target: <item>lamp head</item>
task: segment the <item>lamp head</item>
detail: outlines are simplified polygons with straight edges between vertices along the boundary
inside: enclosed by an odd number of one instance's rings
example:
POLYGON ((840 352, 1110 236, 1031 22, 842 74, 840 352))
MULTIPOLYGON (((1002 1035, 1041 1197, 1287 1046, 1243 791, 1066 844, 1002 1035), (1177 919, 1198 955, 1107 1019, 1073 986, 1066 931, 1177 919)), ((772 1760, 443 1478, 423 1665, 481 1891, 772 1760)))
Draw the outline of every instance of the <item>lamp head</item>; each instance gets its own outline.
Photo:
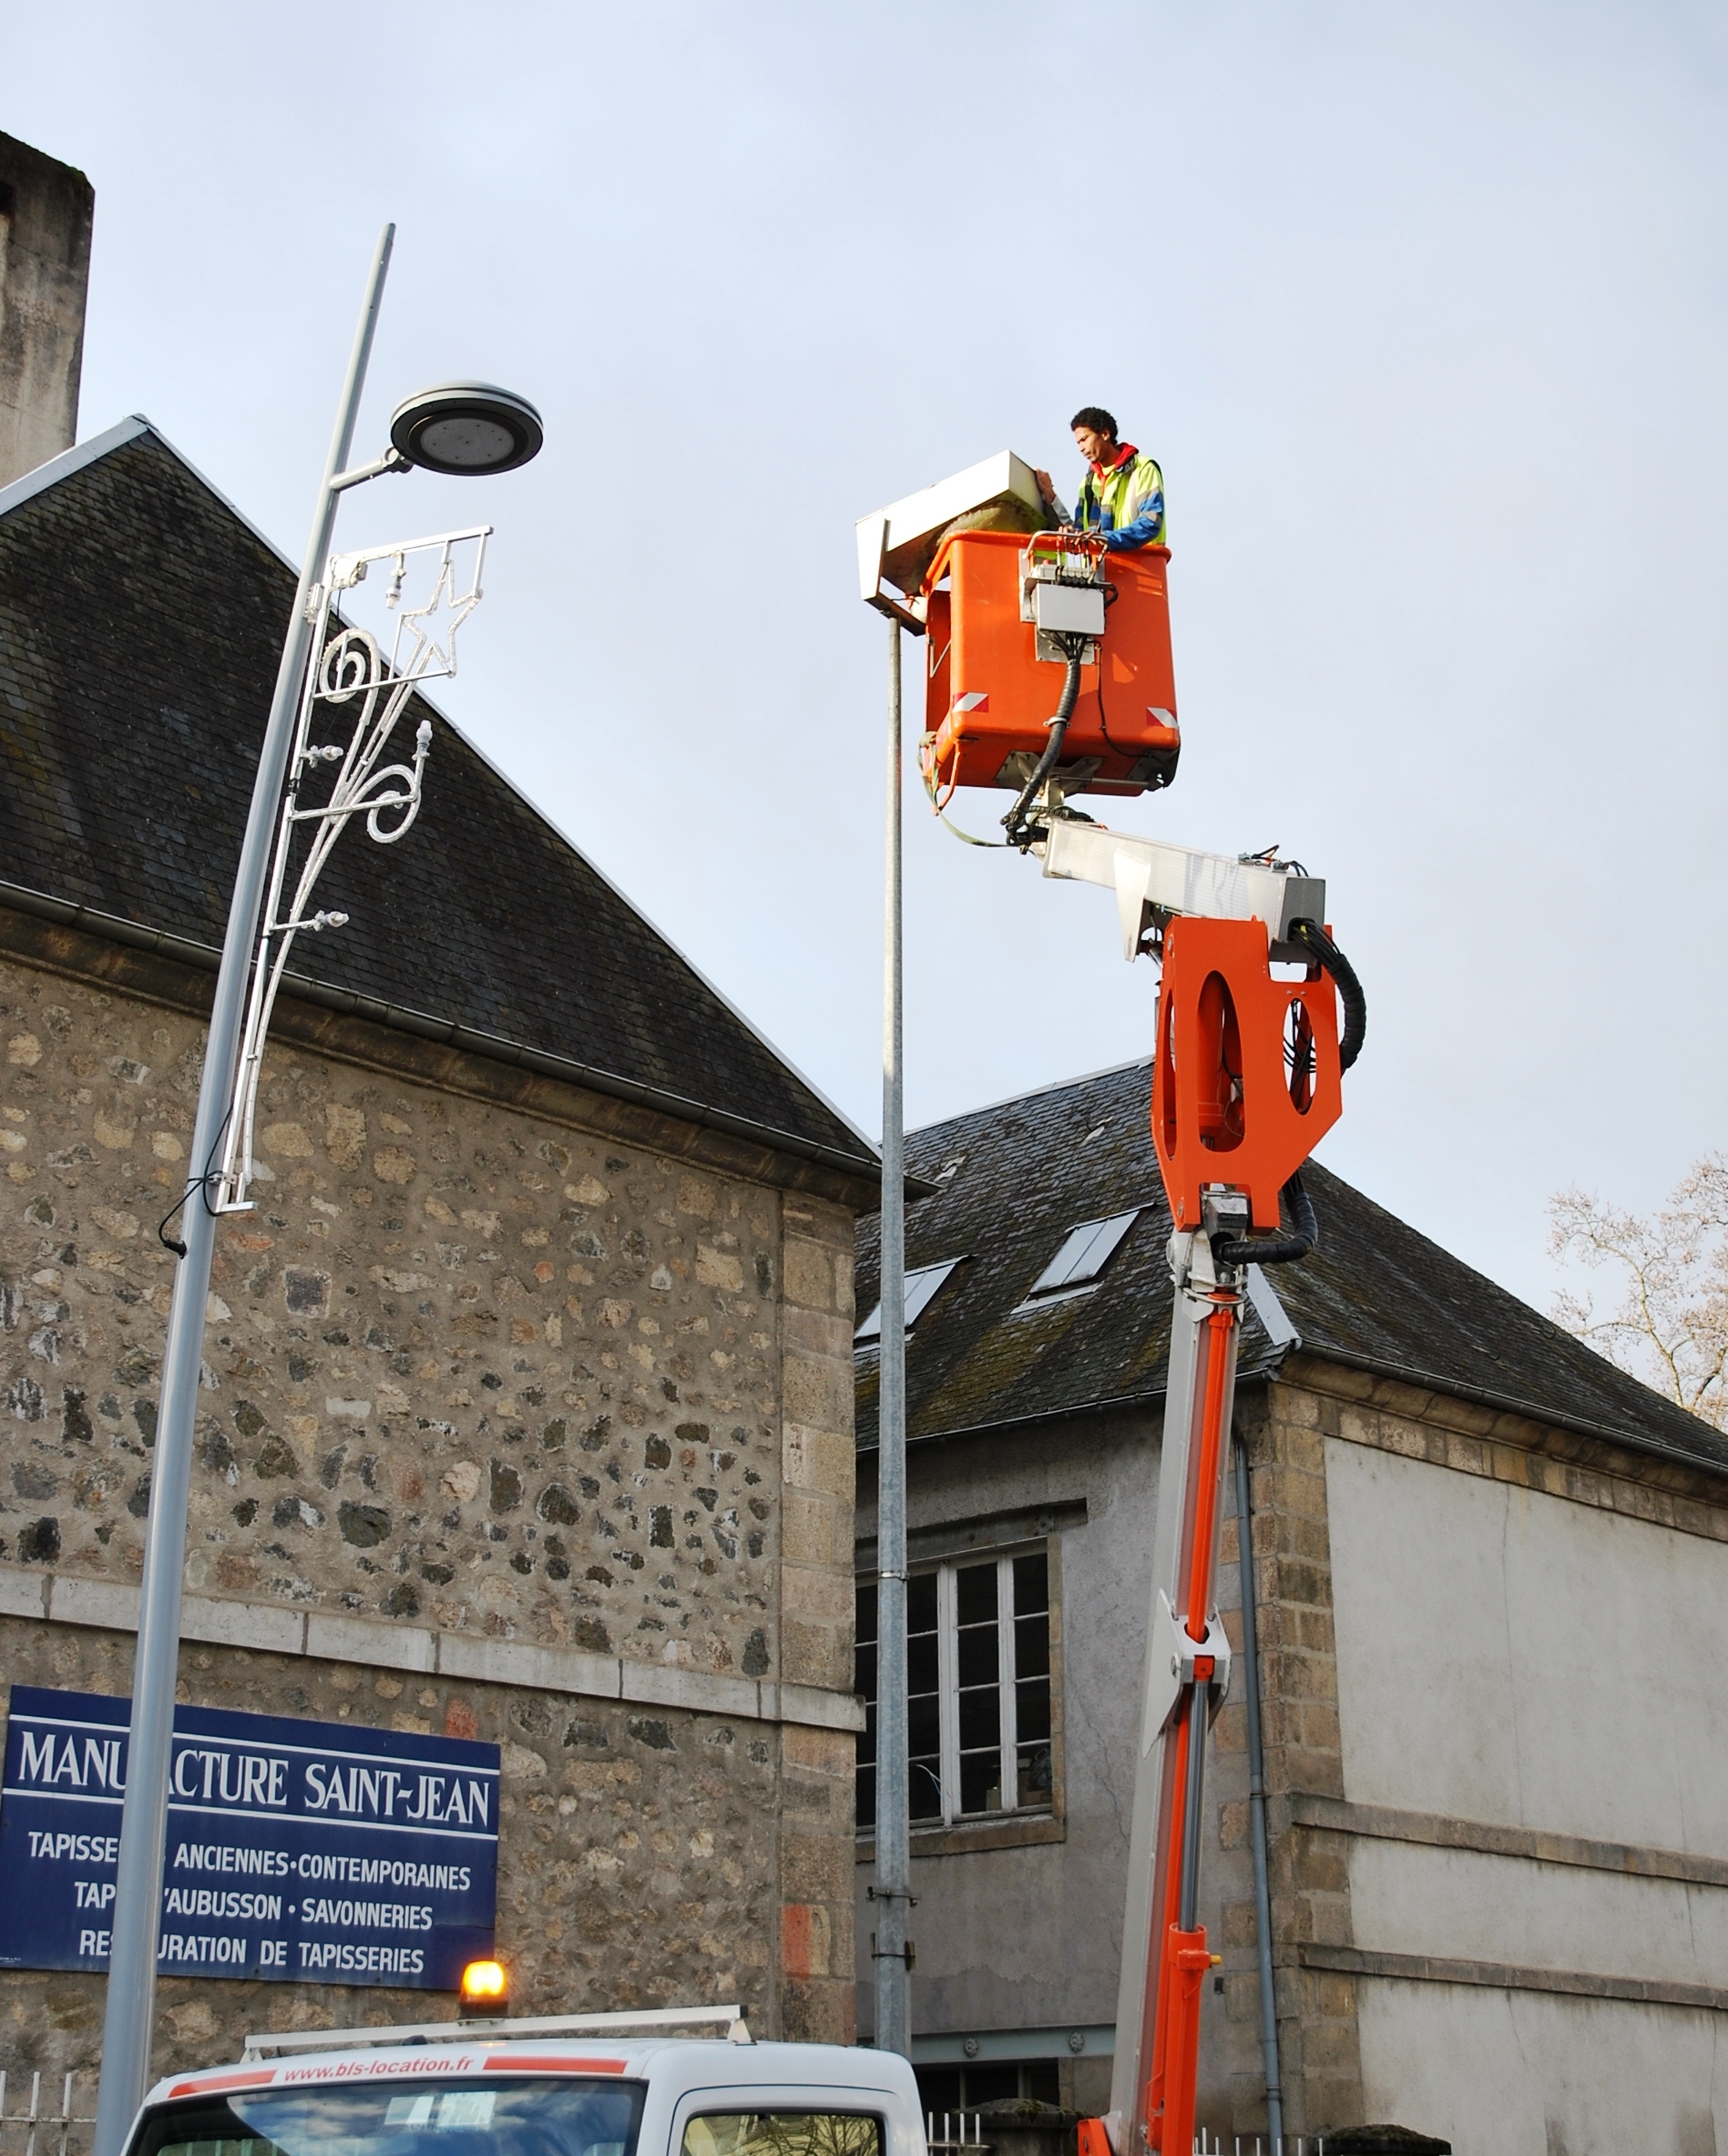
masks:
POLYGON ((391 417, 390 439, 399 454, 415 465, 449 475, 482 475, 507 471, 532 460, 543 444, 543 429, 538 413, 527 400, 491 383, 455 381, 419 392, 401 403, 391 417))

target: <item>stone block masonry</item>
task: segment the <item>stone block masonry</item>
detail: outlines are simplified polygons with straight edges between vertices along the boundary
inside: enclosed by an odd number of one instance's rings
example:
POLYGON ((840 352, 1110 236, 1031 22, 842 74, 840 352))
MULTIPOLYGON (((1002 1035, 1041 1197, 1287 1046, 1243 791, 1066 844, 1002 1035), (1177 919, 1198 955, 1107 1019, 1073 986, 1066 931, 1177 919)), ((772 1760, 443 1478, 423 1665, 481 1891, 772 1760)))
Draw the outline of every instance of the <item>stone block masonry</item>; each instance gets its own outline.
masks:
MULTIPOLYGON (((260 1098, 261 1207, 222 1231, 216 1261, 187 1571, 189 1590, 248 1595, 753 1677, 769 1673, 778 1647, 772 1517, 779 1493, 777 1193, 684 1170, 678 1164, 282 1051, 273 1054, 260 1098)), ((7 1084, 0 1118, 10 1203, 0 1241, 5 1280, 3 1399, 11 1427, 0 1557, 132 1583, 139 1572, 159 1364, 175 1259, 156 1239, 156 1222, 183 1190, 200 1043, 196 1027, 59 983, 0 975, 7 1084)))
MULTIPOLYGON (((527 1104, 451 1055, 350 1024, 343 1058, 287 1038, 272 1046, 260 1097, 258 1211, 220 1231, 188 1541, 189 1626, 230 1640, 182 1650, 188 1697, 277 1712, 345 1713, 494 1736, 507 1746, 502 1939, 528 1957, 536 2010, 741 1995, 763 2026, 843 2038, 851 2030, 851 1204, 692 1150, 668 1121, 538 1079, 527 1104), (510 1776, 511 1744, 540 1763, 510 1776)), ((162 963, 153 996, 0 957, 0 1589, 10 1678, 126 1691, 173 1260, 155 1231, 185 1186, 201 1044, 197 982, 162 963), (95 1656, 102 1621, 113 1627, 99 1681, 60 1667, 95 1656), (43 1643, 21 1659, 11 1641, 19 1623, 43 1643)), ((241 2031, 240 1984, 199 1994, 241 2031)), ((310 1992, 270 1987, 271 2012, 312 2012, 310 1992)))
MULTIPOLYGON (((780 2019, 772 1955, 779 1913, 775 1822, 782 1763, 777 1728, 670 1708, 565 1699, 496 1684, 451 1683, 335 1660, 308 1661, 214 1646, 183 1649, 180 1698, 194 1704, 485 1739, 501 1745, 503 1768, 498 1904, 498 1946, 512 1967, 518 2010, 534 2014, 740 1998, 757 2025, 780 2019)), ((450 2017, 455 2002, 423 1991, 165 1978, 158 1980, 158 2073, 235 2055, 246 2030, 450 2017)), ((57 2074, 97 2065, 105 1979, 78 1972, 16 1972, 0 1978, 0 2050, 13 2066, 57 2074)), ((130 1687, 132 1641, 122 1635, 0 1620, 0 1653, 9 1681, 118 1693, 130 1687)), ((807 2013, 802 1978, 793 1981, 792 2019, 807 2013)))

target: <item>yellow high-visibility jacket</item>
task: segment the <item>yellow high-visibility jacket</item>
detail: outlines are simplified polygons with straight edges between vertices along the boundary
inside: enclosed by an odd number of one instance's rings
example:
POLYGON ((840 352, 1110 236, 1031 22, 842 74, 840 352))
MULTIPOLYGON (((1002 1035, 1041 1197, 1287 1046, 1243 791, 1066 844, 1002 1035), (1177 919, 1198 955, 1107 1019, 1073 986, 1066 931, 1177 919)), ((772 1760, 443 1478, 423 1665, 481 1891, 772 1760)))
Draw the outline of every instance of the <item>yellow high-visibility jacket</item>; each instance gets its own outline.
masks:
POLYGON ((1101 530, 1109 550, 1126 550, 1166 542, 1165 505, 1162 474, 1157 462, 1130 444, 1122 444, 1117 462, 1102 474, 1095 465, 1087 473, 1077 503, 1073 520, 1079 527, 1101 530))

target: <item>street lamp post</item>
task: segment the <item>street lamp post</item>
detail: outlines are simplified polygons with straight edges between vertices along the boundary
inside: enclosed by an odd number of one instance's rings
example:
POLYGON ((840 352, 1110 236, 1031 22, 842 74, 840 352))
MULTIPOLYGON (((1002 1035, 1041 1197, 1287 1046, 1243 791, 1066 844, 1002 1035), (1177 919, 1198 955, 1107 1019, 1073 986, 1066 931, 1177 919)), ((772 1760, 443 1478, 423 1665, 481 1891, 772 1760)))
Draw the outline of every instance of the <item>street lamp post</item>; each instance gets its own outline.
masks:
POLYGON ((486 474, 526 462, 542 444, 538 416, 524 400, 481 383, 449 383, 408 400, 393 414, 392 447, 383 457, 351 470, 347 465, 394 234, 387 224, 377 243, 283 648, 251 796, 211 1010, 192 1141, 192 1162, 162 1371, 145 1550, 94 2155, 118 2156, 148 2086, 192 1448, 208 1299, 223 1176, 216 1165, 234 1114, 241 1030, 265 891, 314 627, 325 615, 319 595, 341 493, 373 477, 420 465, 446 472, 486 474))
POLYGON ((902 628, 898 618, 890 618, 884 931, 884 978, 878 1446, 877 1671, 875 1941, 875 2046, 910 2057, 908 1914, 910 1910, 906 1586, 902 771, 902 628))

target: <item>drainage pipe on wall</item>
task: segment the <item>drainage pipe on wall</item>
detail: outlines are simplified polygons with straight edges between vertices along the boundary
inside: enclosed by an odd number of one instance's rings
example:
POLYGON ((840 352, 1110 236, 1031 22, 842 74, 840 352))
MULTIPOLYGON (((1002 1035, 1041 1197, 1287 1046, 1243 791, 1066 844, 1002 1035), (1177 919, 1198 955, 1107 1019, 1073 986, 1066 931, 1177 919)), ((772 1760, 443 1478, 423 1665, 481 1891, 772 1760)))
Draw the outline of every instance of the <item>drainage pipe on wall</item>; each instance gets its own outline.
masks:
POLYGON ((1281 2074, 1273 1959, 1263 1729, 1257 1649, 1256 1575, 1253 1556, 1249 1468, 1245 1446, 1239 1430, 1236 1434, 1235 1460, 1244 1682, 1246 1696, 1251 1814, 1263 2049, 1270 2145, 1280 2148, 1283 2133, 1281 2074))

